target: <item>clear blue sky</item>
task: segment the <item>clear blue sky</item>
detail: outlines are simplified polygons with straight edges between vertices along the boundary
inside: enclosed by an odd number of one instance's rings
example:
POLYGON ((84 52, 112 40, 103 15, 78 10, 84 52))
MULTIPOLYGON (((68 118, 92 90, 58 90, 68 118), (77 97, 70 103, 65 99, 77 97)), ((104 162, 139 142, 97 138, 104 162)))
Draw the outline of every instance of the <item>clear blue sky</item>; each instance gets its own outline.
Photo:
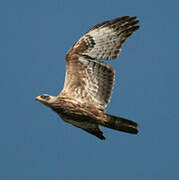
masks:
POLYGON ((179 179, 179 58, 178 54, 179 50, 178 34, 179 30, 178 10, 179 4, 177 0, 150 1, 138 0, 105 0, 101 1, 93 0, 88 1, 82 0, 71 1, 67 0, 62 1, 58 0, 1 0, 0 5, 0 90, 1 94, 0 123, 0 179, 5 180, 67 180, 71 179, 86 180, 114 180, 118 179, 127 180, 158 180, 179 179), (69 48, 90 28, 97 23, 120 16, 138 16, 141 28, 128 39, 119 58, 111 63, 116 70, 116 82, 111 102, 106 112, 115 115, 119 115, 134 120, 140 124, 140 134, 136 136, 102 128, 107 139, 102 141, 62 121, 54 112, 34 100, 36 96, 45 93, 57 95, 63 86, 65 71, 65 55, 69 48))

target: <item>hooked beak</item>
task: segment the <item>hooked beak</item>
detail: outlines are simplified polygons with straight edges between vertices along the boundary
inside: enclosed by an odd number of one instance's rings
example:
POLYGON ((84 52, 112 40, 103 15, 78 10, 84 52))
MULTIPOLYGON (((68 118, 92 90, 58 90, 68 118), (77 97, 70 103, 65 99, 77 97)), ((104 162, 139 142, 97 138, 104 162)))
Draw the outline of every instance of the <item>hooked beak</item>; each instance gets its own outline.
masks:
POLYGON ((35 99, 39 101, 41 100, 41 97, 39 96, 38 95, 35 99))

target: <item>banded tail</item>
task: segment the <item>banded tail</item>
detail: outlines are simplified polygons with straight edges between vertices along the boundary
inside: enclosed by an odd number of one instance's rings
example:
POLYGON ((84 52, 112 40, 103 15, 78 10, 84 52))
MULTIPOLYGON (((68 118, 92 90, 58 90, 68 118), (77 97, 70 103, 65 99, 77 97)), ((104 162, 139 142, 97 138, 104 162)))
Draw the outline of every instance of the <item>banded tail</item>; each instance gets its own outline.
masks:
POLYGON ((106 118, 101 125, 106 126, 104 127, 110 128, 112 129, 121 131, 133 134, 137 134, 138 132, 137 128, 138 124, 133 121, 129 120, 124 118, 118 117, 111 115, 106 114, 106 118))

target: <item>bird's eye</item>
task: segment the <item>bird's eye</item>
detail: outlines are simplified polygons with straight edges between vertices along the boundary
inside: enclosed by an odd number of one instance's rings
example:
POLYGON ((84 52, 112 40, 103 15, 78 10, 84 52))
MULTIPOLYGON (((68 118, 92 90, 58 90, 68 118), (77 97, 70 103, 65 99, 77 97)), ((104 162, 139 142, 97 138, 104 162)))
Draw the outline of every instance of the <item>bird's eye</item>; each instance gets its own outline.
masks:
POLYGON ((49 96, 47 95, 41 95, 40 97, 43 99, 49 99, 49 96))

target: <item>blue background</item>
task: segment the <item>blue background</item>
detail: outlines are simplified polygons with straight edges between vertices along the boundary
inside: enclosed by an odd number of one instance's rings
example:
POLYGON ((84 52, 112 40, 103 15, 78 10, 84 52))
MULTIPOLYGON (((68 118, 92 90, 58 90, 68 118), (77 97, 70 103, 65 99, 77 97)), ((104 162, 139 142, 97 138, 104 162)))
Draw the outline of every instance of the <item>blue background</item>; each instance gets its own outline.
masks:
POLYGON ((1 0, 0 5, 0 100, 0 180, 52 180, 62 179, 95 180, 99 179, 108 180, 124 179, 129 180, 135 179, 140 180, 158 180, 179 179, 179 69, 179 60, 178 56, 179 46, 178 35, 179 29, 178 10, 179 4, 177 0, 150 1, 138 0, 105 0, 101 1, 93 0, 89 1, 81 0, 72 1, 48 0, 1 0), (116 81, 111 102, 108 107, 107 112, 114 115, 119 115, 134 120, 140 124, 140 134, 136 136, 115 131, 106 128, 102 128, 107 139, 102 141, 62 121, 54 112, 34 100, 36 96, 45 93, 57 95, 63 87, 65 72, 65 55, 69 48, 90 28, 99 22, 125 15, 138 16, 141 28, 129 38, 123 47, 122 53, 117 60, 110 63, 116 69, 116 81))

